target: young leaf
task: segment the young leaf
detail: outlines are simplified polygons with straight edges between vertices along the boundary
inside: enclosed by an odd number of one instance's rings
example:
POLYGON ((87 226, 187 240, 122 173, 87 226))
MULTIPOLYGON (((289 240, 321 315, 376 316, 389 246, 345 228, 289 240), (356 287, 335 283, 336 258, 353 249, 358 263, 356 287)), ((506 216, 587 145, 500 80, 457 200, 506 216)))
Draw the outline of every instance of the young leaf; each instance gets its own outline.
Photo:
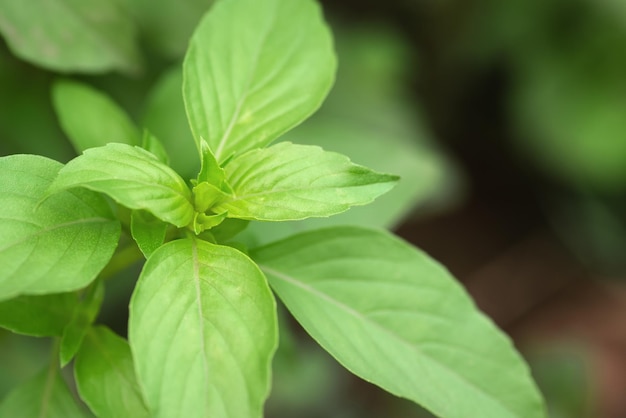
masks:
POLYGON ((66 191, 50 197, 41 203, 44 194, 61 167, 61 163, 39 156, 15 155, 0 158, 0 248, 0 300, 9 299, 21 294, 38 294, 66 292, 84 287, 91 282, 108 262, 116 248, 120 233, 119 223, 115 221, 107 203, 102 197, 88 190, 66 191))
POLYGON ((101 281, 96 281, 86 290, 79 303, 76 304, 72 318, 65 328, 62 337, 59 351, 61 368, 69 363, 79 349, 87 331, 91 326, 99 312, 104 296, 104 286, 101 281))
POLYGON ((55 82, 52 88, 52 97, 55 110, 62 128, 79 154, 89 148, 103 146, 110 142, 118 142, 133 145, 140 145, 140 135, 138 129, 123 110, 105 94, 86 84, 65 80, 55 82))
POLYGON ((270 382, 270 363, 277 344, 277 332, 275 303, 264 276, 250 259, 235 249, 198 240, 184 239, 166 244, 153 253, 145 265, 133 294, 130 305, 129 338, 139 380, 151 413, 156 417, 261 417, 264 401, 268 394, 270 382))
POLYGON ((82 418, 87 416, 76 403, 59 372, 54 362, 48 369, 42 371, 32 378, 13 389, 0 403, 0 417, 27 417, 50 418, 65 418, 69 417, 82 418))
POLYGON ((71 320, 78 299, 75 292, 35 296, 19 296, 15 298, 0 302, 0 326, 16 333, 34 336, 61 336, 65 327, 71 320))
POLYGON ((28 2, 9 0, 0 0, 0 29, 12 51, 20 58, 54 71, 95 73, 108 71, 114 69, 134 73, 140 68, 140 60, 135 35, 136 31, 133 21, 120 2, 92 0, 36 0, 28 2))
POLYGON ((106 194, 128 208, 148 210, 160 219, 182 228, 191 222, 194 211, 191 201, 191 193, 184 181, 178 174, 157 159, 154 155, 143 149, 125 144, 111 143, 105 146, 86 150, 84 154, 72 160, 60 170, 58 176, 48 190, 49 195, 59 191, 76 187, 83 187, 106 194))
POLYGON ((232 160, 226 167, 227 179, 233 190, 233 196, 225 199, 213 208, 214 212, 227 211, 229 217, 238 218, 277 221, 303 219, 309 217, 324 217, 345 211, 352 206, 365 204, 392 188, 397 180, 396 176, 376 173, 364 167, 353 164, 343 155, 325 151, 318 147, 300 145, 284 142, 265 149, 252 150, 232 160))
POLYGON ((81 397, 98 417, 105 418, 109 417, 114 418, 124 416, 136 418, 149 417, 148 411, 143 400, 134 370, 133 361, 128 343, 104 326, 99 326, 89 329, 76 358, 74 370, 77 387, 81 397))
POLYGON ((159 247, 164 243, 167 230, 167 224, 155 217, 149 212, 141 210, 134 210, 131 214, 131 233, 133 238, 144 255, 147 258, 159 247))
POLYGON ((403 241, 385 232, 353 227, 337 227, 303 233, 250 252, 266 274, 272 287, 294 316, 317 341, 350 371, 394 394, 413 400, 439 416, 449 418, 537 418, 546 416, 540 395, 530 376, 528 368, 507 338, 477 309, 462 288, 447 271, 426 255, 403 241))
POLYGON ((201 138, 201 155, 202 159, 201 170, 197 179, 198 183, 207 182, 220 188, 225 179, 225 173, 222 167, 220 167, 207 142, 201 138))
POLYGON ((199 150, 201 137, 206 139, 218 161, 222 163, 234 154, 239 154, 248 150, 266 146, 279 136, 304 120, 318 108, 332 85, 336 65, 331 36, 322 18, 318 5, 312 0, 271 0, 260 2, 256 0, 222 1, 214 5, 197 28, 192 38, 184 63, 183 94, 188 117, 199 150))

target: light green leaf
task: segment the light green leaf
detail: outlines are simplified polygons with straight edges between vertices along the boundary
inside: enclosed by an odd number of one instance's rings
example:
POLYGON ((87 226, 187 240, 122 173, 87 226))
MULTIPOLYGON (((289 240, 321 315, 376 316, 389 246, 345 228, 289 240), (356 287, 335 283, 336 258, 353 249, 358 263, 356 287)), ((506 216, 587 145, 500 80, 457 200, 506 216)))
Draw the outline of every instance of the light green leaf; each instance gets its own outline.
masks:
POLYGON ((415 248, 386 232, 352 227, 337 227, 304 233, 252 251, 251 255, 266 274, 272 287, 294 316, 317 341, 350 371, 396 395, 413 400, 439 416, 449 418, 537 418, 546 416, 540 395, 530 376, 528 368, 507 337, 477 309, 463 289, 443 267, 415 248))
POLYGON ((201 139, 201 155, 202 159, 201 170, 197 179, 198 182, 208 182, 220 188, 225 179, 225 173, 222 167, 220 167, 207 142, 203 139, 201 139))
POLYGON ((87 416, 79 407, 73 398, 63 379, 60 375, 57 367, 52 366, 15 388, 6 396, 0 404, 0 417, 10 417, 65 418, 82 418, 87 416))
POLYGON ((63 165, 57 162, 40 156, 15 155, 0 158, 0 267, 0 300, 9 299, 15 296, 65 292, 82 288, 92 281, 108 262, 116 248, 120 232, 119 222, 115 221, 106 201, 91 191, 83 190, 66 191, 50 197, 41 203, 44 193, 63 165))
POLYGON ((11 0, 0 0, 0 31, 4 36, 10 49, 19 57, 32 63, 54 71, 69 72, 99 73, 111 70, 118 70, 133 74, 139 70, 140 62, 135 36, 135 29, 132 19, 119 2, 113 1, 85 0, 35 0, 27 2, 11 0))
POLYGON ((81 397, 94 413, 101 418, 116 418, 124 416, 136 418, 149 417, 148 411, 143 400, 134 370, 133 361, 128 343, 104 326, 98 326, 89 330, 77 355, 74 370, 77 387, 81 397))
POLYGON ((105 146, 86 150, 84 154, 72 160, 60 171, 58 176, 48 190, 48 194, 76 187, 83 187, 106 194, 128 208, 148 210, 160 219, 182 228, 191 222, 194 211, 191 202, 191 193, 184 181, 176 172, 161 162, 152 154, 142 148, 130 146, 126 144, 110 143, 105 146))
POLYGON ((376 173, 364 167, 353 164, 343 155, 325 151, 319 147, 299 145, 284 142, 265 149, 252 150, 236 158, 226 166, 227 179, 233 190, 233 196, 226 198, 214 207, 214 212, 228 211, 228 216, 235 218, 279 221, 302 219, 309 217, 323 217, 342 212, 355 205, 363 205, 391 189, 397 180, 396 176, 376 173))
POLYGON ((193 35, 184 63, 183 95, 190 124, 199 150, 200 138, 206 139, 218 161, 222 163, 233 155, 267 145, 279 136, 304 120, 318 108, 332 85, 336 64, 331 37, 317 4, 310 0, 245 0, 231 1, 223 0, 216 3, 201 22, 193 35))
POLYGON ((79 349, 88 330, 98 314, 104 298, 104 285, 98 280, 85 290, 80 301, 75 307, 72 318, 63 331, 59 351, 61 368, 66 366, 72 359, 79 349))
POLYGON ((0 302, 0 326, 16 333, 34 336, 61 336, 65 327, 71 320, 75 305, 79 302, 75 292, 35 296, 19 296, 15 298, 0 302))
POLYGON ((147 258, 159 247, 164 243, 167 230, 167 224, 163 222, 146 211, 138 210, 134 210, 131 214, 131 233, 133 238, 144 255, 147 258))
POLYGON ((196 213, 193 224, 193 228, 194 232, 198 235, 204 231, 209 230, 219 225, 226 219, 227 213, 225 212, 219 214, 207 215, 203 213, 196 213))
POLYGON ((102 146, 110 142, 118 142, 133 145, 140 145, 140 135, 138 129, 123 110, 105 94, 86 84, 65 80, 55 82, 52 88, 52 99, 60 123, 64 131, 69 138, 78 154, 89 148, 102 146))
POLYGON ((130 305, 129 338, 139 380, 150 410, 154 417, 261 417, 270 382, 270 363, 277 344, 277 332, 275 303, 263 274, 249 258, 233 248, 211 244, 204 241, 186 239, 170 242, 154 252, 145 265, 133 294, 130 305))

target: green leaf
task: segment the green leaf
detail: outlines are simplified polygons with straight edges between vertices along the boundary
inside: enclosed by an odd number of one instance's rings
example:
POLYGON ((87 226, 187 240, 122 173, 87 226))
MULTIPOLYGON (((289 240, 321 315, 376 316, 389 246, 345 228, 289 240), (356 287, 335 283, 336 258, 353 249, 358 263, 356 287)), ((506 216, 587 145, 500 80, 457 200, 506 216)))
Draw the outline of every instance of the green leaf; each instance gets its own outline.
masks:
POLYGON ((179 58, 183 56, 187 47, 194 28, 196 27, 201 17, 213 2, 213 0, 161 0, 157 3, 153 0, 129 0, 127 3, 134 14, 140 28, 146 44, 167 58, 179 58))
POLYGON ((115 221, 108 205, 102 197, 86 190, 66 191, 50 197, 41 203, 44 193, 63 165, 57 162, 40 156, 16 155, 0 158, 0 256, 0 300, 9 299, 18 295, 56 293, 71 291, 84 287, 93 280, 109 261, 117 245, 120 233, 119 223, 115 221))
POLYGON ((220 167, 207 142, 203 139, 201 139, 201 151, 202 159, 201 170, 197 179, 198 182, 207 182, 220 188, 225 179, 225 173, 222 167, 220 167))
POLYGON ((59 372, 57 366, 51 366, 46 370, 42 371, 32 378, 13 389, 3 400, 0 404, 0 417, 24 417, 53 418, 80 418, 88 416, 77 405, 59 372))
POLYGON ((74 371, 77 387, 81 397, 98 417, 104 418, 108 417, 115 418, 123 416, 136 418, 149 417, 148 411, 141 394, 135 373, 130 348, 126 340, 118 336, 107 328, 99 325, 89 330, 76 358, 74 371))
POLYGON ((166 72, 157 82, 150 93, 145 105, 144 115, 142 119, 145 126, 159 138, 171 159, 171 167, 184 178, 192 178, 196 176, 200 168, 200 162, 199 155, 190 130, 184 106, 181 88, 182 82, 182 68, 178 65, 171 70, 166 72))
POLYGON ((0 302, 0 326, 16 333, 34 336, 61 336, 65 327, 71 320, 75 306, 78 302, 76 292, 35 296, 19 296, 15 298, 0 302))
POLYGON ((130 305, 129 338, 139 380, 151 413, 156 417, 261 417, 270 384, 270 363, 277 344, 277 332, 275 303, 264 276, 250 259, 235 249, 197 240, 185 239, 171 242, 155 251, 145 265, 133 294, 130 305))
POLYGON ((203 213, 196 213, 193 223, 193 228, 194 232, 198 235, 204 231, 211 229, 217 226, 223 222, 226 218, 227 212, 222 213, 210 215, 206 215, 203 213))
POLYGON ((215 212, 228 211, 228 217, 238 218, 277 221, 303 219, 309 217, 323 217, 342 212, 355 205, 363 205, 391 189, 397 180, 396 176, 376 173, 364 167, 353 164, 343 155, 325 151, 319 147, 299 145, 284 142, 265 149, 252 150, 236 158, 226 166, 227 179, 233 190, 233 196, 225 199, 213 208, 215 212))
POLYGON ((169 156, 165 148, 161 142, 152 134, 148 130, 144 130, 144 134, 142 140, 142 148, 148 151, 154 155, 158 160, 167 165, 169 165, 169 156))
POLYGON ((162 245, 165 240, 168 225, 152 215, 152 214, 146 211, 138 210, 134 210, 131 214, 131 233, 139 248, 147 259, 156 249, 162 245))
POLYGON ((441 417, 522 418, 546 417, 540 394, 530 376, 528 368, 507 337, 479 312, 463 289, 443 267, 415 248, 386 232, 352 227, 337 227, 304 233, 253 251, 251 255, 266 274, 273 289, 304 328, 348 370, 396 395, 413 400, 441 417))
POLYGON ((10 0, 0 0, 0 31, 4 36, 10 49, 20 58, 53 71, 68 72, 100 73, 111 70, 118 70, 130 73, 138 72, 140 65, 138 49, 135 39, 135 28, 132 20, 119 2, 113 1, 85 0, 37 0, 26 2, 10 0))
POLYGON ((210 231, 213 236, 218 243, 223 243, 230 240, 244 230, 245 230, 249 223, 249 220, 244 220, 232 218, 226 218, 221 224, 214 228, 210 231))
POLYGON ((105 94, 86 84, 64 80, 55 82, 52 88, 52 95, 53 103, 61 125, 64 131, 69 138, 78 154, 89 148, 103 146, 110 142, 118 142, 133 145, 140 145, 140 135, 138 129, 123 110, 105 94))
POLYGON ((128 208, 148 210, 160 219, 182 228, 192 221, 194 211, 191 202, 191 193, 184 181, 176 172, 161 162, 152 154, 142 148, 130 146, 126 144, 110 143, 103 147, 88 149, 80 156, 72 160, 60 171, 58 176, 48 190, 48 194, 75 187, 83 187, 106 194, 128 208))
POLYGON ((96 318, 98 314, 104 298, 104 287, 101 281, 96 281, 85 291, 79 303, 75 305, 74 313, 70 321, 64 329, 59 350, 61 368, 69 363, 78 351, 87 332, 96 318))
POLYGON ((184 63, 183 95, 190 124, 199 150, 201 138, 205 138, 221 164, 234 154, 265 146, 312 114, 320 105, 333 83, 336 64, 330 32, 323 21, 319 6, 312 0, 241 0, 237 1, 219 1, 211 8, 194 33, 184 63))

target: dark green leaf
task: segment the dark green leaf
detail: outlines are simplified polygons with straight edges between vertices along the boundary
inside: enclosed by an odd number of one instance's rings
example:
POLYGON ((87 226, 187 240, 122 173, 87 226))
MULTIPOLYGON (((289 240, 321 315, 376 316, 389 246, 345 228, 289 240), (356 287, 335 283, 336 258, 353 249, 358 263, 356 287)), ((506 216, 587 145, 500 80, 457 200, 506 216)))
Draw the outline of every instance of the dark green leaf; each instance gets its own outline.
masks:
POLYGON ((63 165, 40 156, 16 155, 0 158, 0 245, 0 300, 9 299, 21 294, 34 294, 57 293, 79 289, 90 283, 108 262, 116 248, 120 232, 119 222, 115 221, 108 205, 101 197, 88 190, 75 190, 59 193, 41 202, 45 192, 63 165))
POLYGON ((336 65, 330 33, 323 21, 318 5, 312 0, 241 0, 217 2, 196 29, 185 57, 183 91, 186 109, 198 148, 203 137, 208 143, 221 164, 234 154, 265 146, 306 118, 318 108, 332 85, 336 65))
POLYGON ((152 214, 146 211, 138 210, 134 210, 131 214, 131 233, 139 248, 147 259, 158 247, 159 247, 164 243, 168 225, 152 215, 152 214))
POLYGON ((81 397, 99 418, 113 418, 124 417, 141 418, 150 416, 143 400, 134 370, 131 352, 127 342, 105 327, 99 326, 89 330, 77 355, 74 369, 77 387, 81 397))
POLYGON ((479 312, 463 289, 446 270, 426 255, 403 241, 385 232, 353 227, 338 227, 304 233, 250 252, 266 274, 273 288, 294 316, 317 341, 350 371, 396 395, 411 399, 440 416, 448 418, 480 417, 485 418, 541 418, 546 416, 541 397, 530 376, 528 368, 507 337, 479 312))
POLYGON ((279 221, 302 219, 309 217, 324 217, 342 212, 355 205, 362 205, 370 202, 393 187, 397 180, 396 176, 381 174, 351 163, 348 158, 340 154, 324 151, 320 147, 299 145, 283 142, 268 148, 250 151, 236 158, 226 166, 227 180, 233 190, 233 196, 224 199, 212 209, 217 212, 228 211, 228 216, 235 218, 279 221))
POLYGON ((58 176, 48 190, 48 194, 76 187, 83 187, 105 193, 128 208, 148 210, 160 219, 182 228, 192 221, 194 212, 189 189, 183 179, 170 168, 161 162, 152 154, 142 148, 130 146, 126 144, 111 143, 103 147, 89 149, 82 155, 74 159, 61 169, 58 176))
POLYGON ((264 276, 250 259, 235 249, 197 240, 185 239, 171 242, 155 251, 145 265, 132 297, 130 307, 129 338, 139 380, 151 413, 155 416, 192 418, 197 417, 261 417, 270 382, 270 363, 277 344, 277 333, 275 303, 264 276))
POLYGON ((79 407, 72 396, 59 372, 58 368, 52 366, 13 389, 3 400, 0 404, 0 417, 13 418, 23 417, 28 418, 34 417, 41 418, 82 418, 87 416, 79 407))
POLYGON ((101 281, 97 281, 87 288, 82 296, 80 301, 75 307, 72 318, 65 328, 62 337, 59 350, 61 367, 63 367, 69 363, 79 349, 87 331, 91 326, 99 312, 104 296, 104 287, 101 281))
POLYGON ((35 296, 19 296, 15 298, 0 302, 0 326, 17 333, 34 336, 61 336, 65 327, 71 320, 78 299, 75 292, 35 296))
POLYGON ((212 0, 160 0, 156 2, 152 0, 129 0, 128 3, 135 16, 147 44, 167 58, 178 58, 183 55, 187 47, 192 33, 204 13, 214 1, 212 0))

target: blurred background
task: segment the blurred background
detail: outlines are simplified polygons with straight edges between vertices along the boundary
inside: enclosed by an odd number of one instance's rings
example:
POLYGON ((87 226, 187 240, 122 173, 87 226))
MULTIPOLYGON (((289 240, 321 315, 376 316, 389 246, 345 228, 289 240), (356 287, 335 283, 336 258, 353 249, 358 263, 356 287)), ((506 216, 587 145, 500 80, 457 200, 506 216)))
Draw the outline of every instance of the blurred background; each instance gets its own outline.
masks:
MULTIPOLYGON (((335 35, 340 67, 335 88, 318 113, 282 138, 345 153, 358 163, 403 176, 399 187, 373 204, 326 220, 252 226, 242 238, 254 246, 297 231, 330 223, 349 223, 390 228, 440 261, 464 284, 481 309, 512 337, 527 359, 547 401, 552 418, 626 418, 626 36, 626 3, 622 0, 388 0, 324 0, 321 5, 335 35)), ((195 176, 198 165, 182 105, 180 63, 192 30, 211 0, 121 0, 85 3, 91 17, 108 16, 109 49, 90 57, 90 36, 55 39, 54 24, 70 26, 72 18, 47 9, 40 17, 23 10, 50 5, 39 0, 22 10, 6 0, 0 3, 0 155, 35 152, 64 162, 76 155, 58 123, 50 96, 50 84, 61 76, 83 81, 103 91, 164 142, 174 166, 185 177, 195 176), (34 27, 51 34, 19 41, 15 26, 35 34, 34 27), (56 45, 65 53, 59 61, 46 59, 45 48, 56 45)), ((282 311, 281 346, 275 360, 274 389, 267 406, 267 417, 392 418, 430 417, 412 403, 396 398, 352 376, 335 363, 282 311)), ((47 341, 0 332, 0 399, 11 387, 36 372, 47 359, 47 341)), ((140 265, 110 282, 101 321, 124 336, 128 301, 140 265)))

